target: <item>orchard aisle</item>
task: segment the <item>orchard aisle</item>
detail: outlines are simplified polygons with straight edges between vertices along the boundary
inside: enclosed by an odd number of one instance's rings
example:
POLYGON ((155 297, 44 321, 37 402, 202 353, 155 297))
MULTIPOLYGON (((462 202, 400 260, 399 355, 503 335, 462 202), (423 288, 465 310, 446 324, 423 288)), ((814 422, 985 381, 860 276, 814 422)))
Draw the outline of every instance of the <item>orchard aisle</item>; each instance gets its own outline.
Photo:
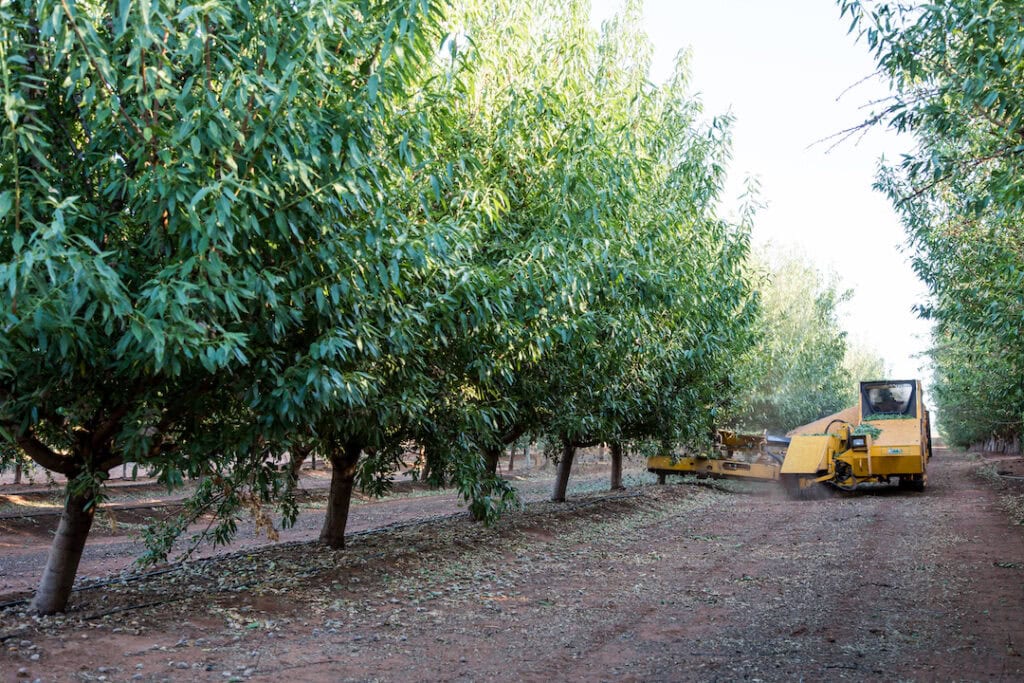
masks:
POLYGON ((270 547, 196 566, 192 572, 88 592, 70 615, 33 621, 10 609, 4 614, 5 670, 61 679, 73 674, 84 680, 275 679, 284 674, 307 680, 734 680, 746 677, 773 680, 1019 679, 1024 673, 1021 605, 1024 600, 1024 532, 1009 523, 995 491, 973 473, 979 464, 963 454, 938 449, 924 495, 883 488, 816 501, 790 501, 771 485, 646 485, 619 492, 576 493, 566 504, 536 502, 487 528, 461 515, 357 537, 340 553, 309 544, 270 547))

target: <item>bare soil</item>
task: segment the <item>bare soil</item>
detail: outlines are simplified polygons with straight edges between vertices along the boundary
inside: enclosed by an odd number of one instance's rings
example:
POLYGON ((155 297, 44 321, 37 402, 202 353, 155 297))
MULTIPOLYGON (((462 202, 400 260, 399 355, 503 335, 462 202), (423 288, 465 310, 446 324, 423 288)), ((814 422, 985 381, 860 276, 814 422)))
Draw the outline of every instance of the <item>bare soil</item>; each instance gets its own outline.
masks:
MULTIPOLYGON (((120 482, 108 487, 110 499, 97 514, 75 581, 78 587, 109 580, 114 573, 133 573, 135 561, 145 551, 140 531, 149 524, 176 515, 184 498, 193 490, 191 484, 170 494, 164 486, 151 480, 120 482)), ((30 595, 37 584, 63 509, 63 491, 60 485, 17 486, 0 486, 0 603, 30 595)), ((464 506, 454 490, 436 490, 406 477, 394 483, 390 495, 381 500, 355 492, 347 533, 364 533, 386 526, 459 513, 464 506)), ((298 496, 302 512, 293 528, 276 528, 279 542, 316 541, 322 524, 331 478, 330 470, 302 470, 298 496)), ((233 551, 265 547, 276 543, 259 531, 251 519, 240 519, 234 541, 226 547, 200 546, 190 557, 207 558, 233 551)), ((527 502, 548 497, 552 486, 550 469, 536 468, 503 473, 527 502)), ((577 465, 572 489, 579 492, 599 490, 607 479, 608 465, 591 460, 577 465)), ((189 537, 208 526, 210 519, 203 519, 193 525, 175 549, 179 555, 190 548, 189 537)))
POLYGON ((999 475, 1011 478, 1020 478, 1024 479, 1024 458, 1003 457, 992 457, 993 467, 999 475))
MULTIPOLYGON (((1011 523, 992 478, 975 474, 986 463, 976 456, 937 449, 923 495, 882 486, 814 501, 790 501, 771 484, 682 483, 631 485, 625 492, 600 492, 601 473, 580 476, 567 504, 537 501, 548 482, 539 477, 524 482, 530 504, 490 528, 474 523, 444 496, 411 497, 355 508, 353 522, 365 526, 344 551, 331 551, 306 540, 249 548, 170 569, 145 579, 78 591, 68 615, 34 619, 15 604, 0 612, 2 680, 277 680, 283 677, 306 681, 505 680, 1024 680, 1024 528, 1011 523), (388 519, 405 520, 382 529, 388 519)), ((13 556, 6 544, 0 551, 4 581, 13 556)))

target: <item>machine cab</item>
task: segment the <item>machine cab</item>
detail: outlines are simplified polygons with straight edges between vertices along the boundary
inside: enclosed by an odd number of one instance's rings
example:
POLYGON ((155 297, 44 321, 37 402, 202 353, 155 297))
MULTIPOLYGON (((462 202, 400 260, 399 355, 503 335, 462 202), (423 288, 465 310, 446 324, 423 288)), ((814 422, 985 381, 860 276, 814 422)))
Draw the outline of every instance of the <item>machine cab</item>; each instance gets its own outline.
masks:
POLYGON ((919 382, 915 380, 862 381, 860 386, 861 420, 866 421, 882 419, 910 419, 917 418, 919 414, 919 382))

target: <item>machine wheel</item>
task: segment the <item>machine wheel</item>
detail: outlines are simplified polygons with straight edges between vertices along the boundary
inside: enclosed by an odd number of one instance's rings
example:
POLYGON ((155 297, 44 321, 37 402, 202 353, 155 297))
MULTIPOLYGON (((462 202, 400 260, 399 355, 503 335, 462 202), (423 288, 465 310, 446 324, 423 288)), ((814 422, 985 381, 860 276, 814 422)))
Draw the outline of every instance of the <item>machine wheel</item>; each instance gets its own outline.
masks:
POLYGON ((790 499, 797 500, 801 498, 801 490, 798 477, 793 475, 782 475, 780 478, 780 483, 787 495, 790 499))
POLYGON ((923 475, 904 475, 899 478, 899 487, 900 489, 919 493, 925 491, 925 480, 923 475))

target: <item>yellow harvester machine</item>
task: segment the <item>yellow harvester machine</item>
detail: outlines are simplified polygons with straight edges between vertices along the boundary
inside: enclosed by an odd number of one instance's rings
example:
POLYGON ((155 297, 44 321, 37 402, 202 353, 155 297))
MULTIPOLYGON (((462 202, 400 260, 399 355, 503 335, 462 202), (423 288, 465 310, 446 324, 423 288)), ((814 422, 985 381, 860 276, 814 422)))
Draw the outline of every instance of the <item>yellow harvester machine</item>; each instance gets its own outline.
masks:
POLYGON ((700 478, 730 478, 762 481, 779 480, 779 471, 789 439, 761 434, 744 434, 728 430, 717 430, 714 451, 710 456, 683 456, 679 457, 657 456, 648 459, 648 470, 657 474, 661 483, 668 474, 694 475, 700 478))
POLYGON ((926 469, 932 452, 929 417, 923 402, 920 382, 916 380, 883 380, 861 382, 859 405, 794 430, 787 442, 762 435, 747 435, 719 431, 719 452, 712 457, 649 458, 648 469, 663 479, 666 474, 692 475, 769 481, 778 480, 794 495, 804 494, 817 484, 827 484, 842 490, 852 490, 862 483, 897 481, 902 488, 923 492, 927 480, 926 469), (782 455, 772 447, 785 449, 782 455))

